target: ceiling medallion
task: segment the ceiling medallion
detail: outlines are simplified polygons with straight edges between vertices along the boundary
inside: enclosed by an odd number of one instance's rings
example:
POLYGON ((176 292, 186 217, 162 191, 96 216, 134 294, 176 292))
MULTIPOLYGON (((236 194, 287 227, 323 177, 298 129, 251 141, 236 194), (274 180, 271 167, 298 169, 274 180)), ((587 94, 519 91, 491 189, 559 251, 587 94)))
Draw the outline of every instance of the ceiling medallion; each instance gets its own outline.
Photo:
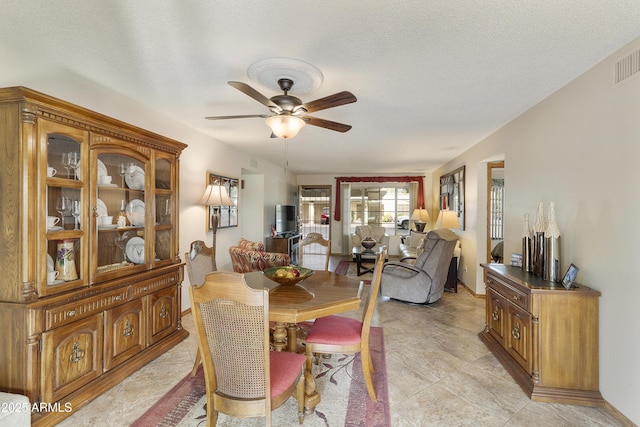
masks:
POLYGON ((279 92, 278 80, 284 78, 292 80, 294 83, 291 92, 298 94, 303 94, 312 92, 318 89, 323 81, 323 74, 318 68, 310 64, 300 60, 289 58, 267 58, 251 64, 247 71, 247 74, 250 80, 266 88, 279 92))

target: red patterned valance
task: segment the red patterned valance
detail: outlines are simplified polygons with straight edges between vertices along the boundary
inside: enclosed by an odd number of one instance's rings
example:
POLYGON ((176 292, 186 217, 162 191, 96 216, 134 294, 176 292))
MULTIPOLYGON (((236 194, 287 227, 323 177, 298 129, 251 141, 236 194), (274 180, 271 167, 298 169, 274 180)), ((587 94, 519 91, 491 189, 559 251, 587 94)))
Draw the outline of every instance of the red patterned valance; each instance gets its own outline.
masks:
POLYGON ((378 183, 391 182, 418 182, 417 208, 424 208, 423 176, 379 176, 375 177, 336 177, 336 199, 334 215, 334 221, 340 221, 341 217, 340 213, 341 211, 340 184, 344 182, 374 182, 378 183))

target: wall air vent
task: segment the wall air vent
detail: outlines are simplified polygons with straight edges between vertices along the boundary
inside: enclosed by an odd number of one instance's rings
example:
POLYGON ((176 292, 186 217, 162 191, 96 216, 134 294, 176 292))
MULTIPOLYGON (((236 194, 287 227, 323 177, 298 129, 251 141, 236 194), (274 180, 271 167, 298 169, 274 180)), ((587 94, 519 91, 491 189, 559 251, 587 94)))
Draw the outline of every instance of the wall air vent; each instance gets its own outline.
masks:
POLYGON ((640 49, 639 49, 621 58, 614 63, 613 71, 614 73, 614 87, 623 84, 633 77, 640 75, 640 49))

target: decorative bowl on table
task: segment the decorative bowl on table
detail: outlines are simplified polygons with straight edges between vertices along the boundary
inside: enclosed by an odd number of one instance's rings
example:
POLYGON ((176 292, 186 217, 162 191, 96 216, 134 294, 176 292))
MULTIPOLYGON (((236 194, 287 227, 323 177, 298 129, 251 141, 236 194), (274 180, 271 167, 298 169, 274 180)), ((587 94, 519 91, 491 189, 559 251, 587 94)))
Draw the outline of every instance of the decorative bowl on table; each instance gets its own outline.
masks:
POLYGON ((361 244, 365 249, 367 251, 371 251, 374 246, 375 246, 377 242, 373 238, 369 237, 365 237, 367 238, 362 239, 361 244))
POLYGON ((281 266, 279 267, 273 267, 265 269, 263 273, 266 277, 282 285, 294 285, 313 274, 313 270, 306 268, 295 266, 281 266))

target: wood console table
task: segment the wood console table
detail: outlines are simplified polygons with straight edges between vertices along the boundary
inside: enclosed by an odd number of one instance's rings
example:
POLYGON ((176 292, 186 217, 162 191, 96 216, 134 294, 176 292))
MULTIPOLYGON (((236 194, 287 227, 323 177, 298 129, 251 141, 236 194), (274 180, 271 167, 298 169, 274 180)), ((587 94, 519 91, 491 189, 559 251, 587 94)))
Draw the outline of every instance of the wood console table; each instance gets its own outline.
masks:
POLYGON ((591 406, 600 406, 604 404, 599 388, 598 332, 598 299, 601 293, 581 285, 567 290, 560 284, 546 281, 530 273, 526 273, 520 268, 499 264, 481 264, 485 271, 486 297, 486 326, 478 336, 532 400, 591 406))

